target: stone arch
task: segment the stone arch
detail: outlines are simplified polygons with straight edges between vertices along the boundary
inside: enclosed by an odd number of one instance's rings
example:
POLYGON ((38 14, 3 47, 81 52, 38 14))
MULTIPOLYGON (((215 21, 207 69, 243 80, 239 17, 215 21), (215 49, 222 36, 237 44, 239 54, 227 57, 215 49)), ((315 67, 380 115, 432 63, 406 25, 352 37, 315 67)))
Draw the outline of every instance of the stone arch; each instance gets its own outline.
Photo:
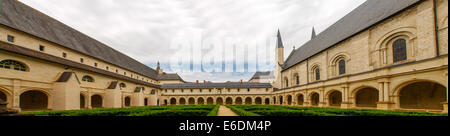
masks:
MULTIPOLYGON (((148 102, 149 98, 144 98, 144 106, 148 106, 149 104, 148 105, 149 100, 148 102)), ((159 100, 156 101, 158 102, 157 105, 159 105, 159 100)))
POLYGON ((275 95, 273 98, 273 104, 277 104, 277 99, 275 95))
POLYGON ((293 99, 292 95, 288 95, 287 97, 287 101, 288 105, 292 105, 293 101, 293 99))
POLYGON ((186 99, 183 97, 182 96, 179 100, 179 105, 186 105, 186 99))
POLYGON ((299 94, 295 97, 297 97, 297 105, 302 106, 304 105, 304 100, 305 102, 304 97, 304 95, 300 93, 301 94, 299 94))
POLYGON ((130 96, 126 96, 124 99, 124 106, 126 107, 130 107, 131 105, 131 97, 130 96))
POLYGON ((188 99, 188 104, 191 105, 195 105, 196 103, 195 102, 195 98, 191 97, 188 99))
POLYGON ((208 97, 210 98, 207 98, 207 104, 209 105, 213 105, 214 103, 214 99, 212 97, 208 97))
POLYGON ((414 56, 414 52, 416 44, 415 45, 415 41, 417 38, 416 34, 418 30, 414 27, 400 27, 402 28, 395 29, 389 32, 388 32, 384 35, 376 42, 375 46, 375 50, 379 51, 379 53, 377 53, 379 62, 380 62, 380 65, 384 65, 393 63, 393 61, 394 60, 390 59, 392 56, 392 43, 397 40, 400 39, 404 39, 406 40, 407 48, 408 59, 409 59, 414 56))
POLYGON ((357 90, 356 90, 354 95, 356 107, 377 107, 377 102, 379 102, 379 92, 376 88, 370 87, 363 87, 357 90))
POLYGON ((176 105, 177 103, 177 99, 175 98, 171 98, 170 101, 170 105, 176 105))
POLYGON ((10 92, 6 89, 3 89, 1 86, 0 89, 0 101, 4 101, 4 102, 8 103, 7 106, 8 108, 11 102, 11 96, 12 96, 10 92))
POLYGON ((224 101, 222 97, 218 97, 216 100, 216 104, 219 105, 224 105, 224 101))
POLYGON ((265 98, 265 105, 270 105, 270 98, 265 98))
POLYGON ((310 72, 310 77, 311 81, 318 81, 322 79, 323 71, 320 63, 313 63, 315 64, 311 65, 310 72))
POLYGON ((49 108, 49 104, 50 106, 49 100, 49 96, 46 92, 39 90, 28 90, 30 91, 26 91, 20 94, 20 108, 24 111, 44 110, 50 109, 49 108))
POLYGON ((258 105, 262 105, 262 98, 261 97, 257 97, 256 99, 255 97, 255 104, 258 105))
POLYGON ((344 52, 340 53, 339 53, 332 57, 331 61, 329 63, 331 70, 332 73, 330 73, 334 76, 339 76, 340 74, 339 69, 340 71, 339 63, 342 59, 345 63, 345 73, 343 74, 348 74, 349 72, 349 67, 348 63, 349 63, 351 59, 349 54, 344 52))
POLYGON ((81 109, 85 109, 87 107, 86 104, 86 99, 85 95, 80 93, 80 107, 81 109))
POLYGON ((228 105, 232 105, 233 103, 233 99, 231 97, 227 97, 229 98, 226 98, 226 104, 228 105))
POLYGON ((197 103, 200 105, 204 105, 205 103, 205 99, 203 97, 199 97, 197 103))
POLYGON ((252 98, 251 97, 247 97, 245 100, 245 104, 248 105, 252 105, 252 98))
POLYGON ((342 92, 337 90, 331 90, 333 91, 329 91, 328 96, 327 94, 329 106, 336 107, 340 107, 342 103, 343 97, 342 92))
POLYGON ((235 104, 238 105, 242 105, 243 103, 243 101, 241 97, 237 97, 235 101, 235 104))
POLYGON ((319 93, 315 92, 313 92, 312 94, 311 92, 310 98, 311 102, 311 106, 319 106, 320 101, 320 97, 319 93))
POLYGON ((102 96, 98 94, 94 94, 96 95, 92 95, 91 98, 91 107, 94 108, 102 108, 103 106, 103 96, 102 96))
POLYGON ((282 105, 284 104, 284 97, 283 96, 279 96, 279 100, 278 98, 279 102, 279 104, 282 105))
POLYGON ((422 109, 439 110, 443 110, 443 107, 441 103, 446 102, 447 100, 447 89, 448 88, 443 85, 436 82, 429 81, 423 80, 418 80, 414 81, 410 81, 400 85, 395 92, 398 96, 398 100, 400 108, 407 109, 422 109))

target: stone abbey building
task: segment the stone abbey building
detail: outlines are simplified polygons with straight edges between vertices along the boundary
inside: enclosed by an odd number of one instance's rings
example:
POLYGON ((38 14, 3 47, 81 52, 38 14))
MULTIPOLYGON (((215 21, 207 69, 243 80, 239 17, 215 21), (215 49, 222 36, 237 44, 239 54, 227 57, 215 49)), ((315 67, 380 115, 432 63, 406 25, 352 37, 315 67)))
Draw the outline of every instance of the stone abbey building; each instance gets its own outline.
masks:
POLYGON ((188 83, 177 74, 164 73, 160 68, 153 69, 125 55, 90 37, 85 35, 50 17, 16 0, 0 0, 0 104, 10 108, 24 111, 33 110, 73 110, 87 108, 114 108, 157 105, 203 104, 255 104, 355 108, 369 108, 389 110, 424 110, 436 112, 447 112, 448 64, 448 0, 369 0, 317 35, 313 34, 311 40, 291 53, 286 59, 284 56, 284 48, 281 33, 278 31, 278 43, 275 49, 277 64, 272 72, 257 72, 250 81, 218 83, 202 82, 188 83))

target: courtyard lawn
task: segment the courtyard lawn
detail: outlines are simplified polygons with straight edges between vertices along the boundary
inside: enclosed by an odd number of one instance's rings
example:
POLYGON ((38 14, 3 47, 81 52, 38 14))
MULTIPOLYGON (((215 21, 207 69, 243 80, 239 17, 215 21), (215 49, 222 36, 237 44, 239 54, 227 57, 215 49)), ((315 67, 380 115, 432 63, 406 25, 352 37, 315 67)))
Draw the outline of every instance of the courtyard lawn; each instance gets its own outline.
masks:
POLYGON ((30 114, 38 116, 216 116, 217 114, 218 105, 178 105, 176 106, 154 106, 144 107, 122 108, 112 108, 92 109, 80 110, 58 111, 52 111, 30 112, 26 112, 21 114, 30 114))
POLYGON ((241 116, 448 116, 448 114, 440 114, 424 112, 406 111, 388 111, 380 110, 358 109, 347 109, 329 108, 307 107, 280 106, 262 105, 228 105, 228 107, 241 116))

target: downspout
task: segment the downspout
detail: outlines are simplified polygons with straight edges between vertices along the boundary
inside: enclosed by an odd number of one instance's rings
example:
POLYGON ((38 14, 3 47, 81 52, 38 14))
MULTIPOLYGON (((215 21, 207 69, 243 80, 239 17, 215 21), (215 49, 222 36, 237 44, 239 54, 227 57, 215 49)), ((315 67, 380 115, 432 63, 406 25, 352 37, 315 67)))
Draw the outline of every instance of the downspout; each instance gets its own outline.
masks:
POLYGON ((434 31, 435 35, 435 39, 436 51, 436 57, 440 56, 439 41, 439 29, 438 18, 437 11, 438 13, 437 4, 437 0, 433 0, 433 5, 434 19, 435 33, 434 31))

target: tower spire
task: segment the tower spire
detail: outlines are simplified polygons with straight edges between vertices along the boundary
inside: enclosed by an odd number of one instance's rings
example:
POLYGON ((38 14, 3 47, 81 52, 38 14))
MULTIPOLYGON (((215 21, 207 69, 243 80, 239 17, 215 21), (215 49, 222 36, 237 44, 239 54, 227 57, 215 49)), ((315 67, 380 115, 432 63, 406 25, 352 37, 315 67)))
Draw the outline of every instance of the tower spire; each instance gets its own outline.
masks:
POLYGON ((277 41, 277 48, 284 48, 284 46, 282 40, 281 34, 279 29, 278 28, 277 41))
POLYGON ((317 34, 316 36, 315 28, 313 26, 312 31, 311 40, 315 38, 316 38, 317 34))

